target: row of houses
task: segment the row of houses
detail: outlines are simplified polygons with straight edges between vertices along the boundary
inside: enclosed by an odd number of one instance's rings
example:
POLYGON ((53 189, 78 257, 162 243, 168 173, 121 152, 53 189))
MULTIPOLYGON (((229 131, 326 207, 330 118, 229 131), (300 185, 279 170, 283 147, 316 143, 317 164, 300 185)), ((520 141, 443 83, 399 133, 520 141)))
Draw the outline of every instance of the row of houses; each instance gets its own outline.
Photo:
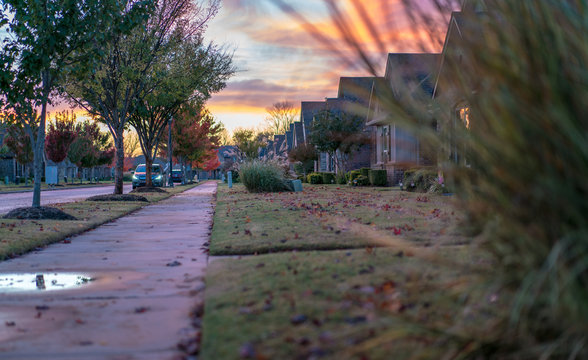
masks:
MULTIPOLYGON (((404 108, 420 112, 419 117, 425 119, 429 117, 430 126, 434 128, 439 126, 434 116, 439 116, 439 111, 451 113, 442 116, 450 116, 454 127, 461 126, 470 127, 469 107, 463 95, 456 92, 453 86, 452 69, 461 62, 464 55, 464 36, 471 35, 473 28, 464 14, 467 10, 479 13, 484 10, 482 1, 463 2, 462 12, 452 12, 442 53, 392 53, 388 55, 384 77, 340 77, 337 96, 320 101, 302 101, 300 107, 300 119, 292 124, 286 134, 276 136, 268 143, 268 147, 261 152, 261 156, 286 154, 300 144, 308 142, 313 122, 322 111, 347 112, 362 117, 364 123, 363 132, 372 140, 351 155, 346 171, 365 167, 375 169, 383 169, 387 171, 389 183, 396 184, 401 181, 404 171, 411 168, 437 165, 441 161, 465 162, 464 153, 452 145, 449 153, 439 151, 420 139, 407 125, 396 120, 390 110, 390 102, 402 104, 404 108), (440 110, 430 108, 433 103, 446 105, 440 110)), ((324 172, 337 172, 336 165, 327 153, 321 153, 315 164, 315 171, 324 172)))

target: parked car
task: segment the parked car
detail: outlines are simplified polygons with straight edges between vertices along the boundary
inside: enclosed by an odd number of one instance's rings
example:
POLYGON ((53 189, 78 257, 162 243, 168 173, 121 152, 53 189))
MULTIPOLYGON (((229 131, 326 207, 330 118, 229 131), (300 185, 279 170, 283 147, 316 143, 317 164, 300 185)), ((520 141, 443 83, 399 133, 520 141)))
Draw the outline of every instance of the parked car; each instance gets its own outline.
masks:
POLYGON ((173 169, 172 172, 171 177, 173 182, 176 183, 176 182, 183 183, 184 181, 184 175, 181 169, 173 169))
MULTIPOLYGON (((146 184, 146 164, 141 164, 137 166, 132 177, 132 188, 135 189, 136 187, 145 186, 146 184)), ((153 164, 151 173, 152 185, 155 187, 161 187, 165 185, 165 178, 162 171, 160 164, 153 164)))

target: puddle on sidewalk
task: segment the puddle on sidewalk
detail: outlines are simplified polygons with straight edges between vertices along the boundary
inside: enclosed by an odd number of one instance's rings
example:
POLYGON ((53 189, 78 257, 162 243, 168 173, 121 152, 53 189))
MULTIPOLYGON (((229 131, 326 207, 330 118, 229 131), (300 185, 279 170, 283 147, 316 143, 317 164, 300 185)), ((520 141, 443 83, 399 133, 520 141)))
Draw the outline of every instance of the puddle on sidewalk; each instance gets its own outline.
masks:
POLYGON ((89 274, 69 273, 16 273, 14 274, 0 274, 0 294, 5 293, 28 292, 38 292, 62 290, 77 288, 88 284, 94 280, 89 274))

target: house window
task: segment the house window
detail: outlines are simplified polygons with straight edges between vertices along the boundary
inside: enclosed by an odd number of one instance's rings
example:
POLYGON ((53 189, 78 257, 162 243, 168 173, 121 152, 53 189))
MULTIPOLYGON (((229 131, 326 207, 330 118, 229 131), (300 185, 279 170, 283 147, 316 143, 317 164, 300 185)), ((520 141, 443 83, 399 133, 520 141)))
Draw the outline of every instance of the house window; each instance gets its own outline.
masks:
POLYGON ((470 108, 467 106, 462 106, 457 109, 458 116, 459 118, 467 129, 470 129, 470 108))
POLYGON ((453 140, 453 159, 455 163, 470 166, 469 162, 467 158, 468 149, 467 148, 467 137, 471 126, 470 107, 467 105, 463 104, 455 108, 455 118, 453 140))
POLYGON ((389 146, 390 130, 389 126, 384 126, 382 129, 382 158, 385 163, 389 160, 389 146))

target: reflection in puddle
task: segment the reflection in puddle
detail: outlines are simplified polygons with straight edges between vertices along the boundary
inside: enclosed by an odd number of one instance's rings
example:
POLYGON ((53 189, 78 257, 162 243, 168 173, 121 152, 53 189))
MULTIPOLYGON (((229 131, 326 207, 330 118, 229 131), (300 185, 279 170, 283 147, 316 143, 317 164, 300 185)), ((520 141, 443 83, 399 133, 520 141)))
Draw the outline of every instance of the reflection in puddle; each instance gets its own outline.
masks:
POLYGON ((94 280, 93 278, 86 274, 62 273, 30 273, 28 274, 0 274, 0 293, 34 291, 45 291, 69 289, 86 284, 94 280))

